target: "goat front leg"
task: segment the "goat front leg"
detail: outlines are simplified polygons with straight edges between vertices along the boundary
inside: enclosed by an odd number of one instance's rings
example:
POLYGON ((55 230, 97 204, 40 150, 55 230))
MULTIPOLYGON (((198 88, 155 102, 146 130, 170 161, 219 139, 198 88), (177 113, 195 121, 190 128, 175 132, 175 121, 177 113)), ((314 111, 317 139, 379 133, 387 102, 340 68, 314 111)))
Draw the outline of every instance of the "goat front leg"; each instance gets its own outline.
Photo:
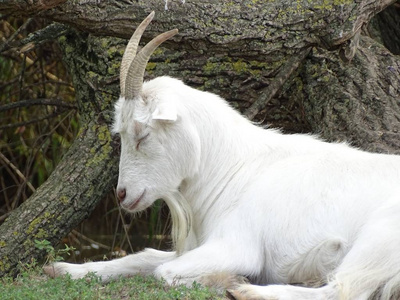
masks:
POLYGON ((121 258, 108 261, 94 262, 90 262, 82 264, 75 264, 59 262, 44 267, 44 272, 51 277, 56 277, 66 274, 70 274, 73 279, 83 278, 87 274, 92 272, 99 276, 103 282, 108 282, 121 276, 124 277, 128 277, 136 274, 149 275, 153 274, 155 269, 159 266, 168 262, 176 258, 176 252, 167 252, 150 249, 145 249, 144 251, 121 258))
POLYGON ((243 247, 230 247, 229 244, 222 241, 209 242, 199 247, 189 251, 170 261, 164 263, 155 269, 154 275, 159 279, 163 279, 170 285, 182 284, 190 286, 195 282, 221 290, 232 289, 243 283, 247 282, 245 276, 249 274, 254 274, 256 267, 254 267, 255 257, 259 257, 253 253, 244 253, 243 247))

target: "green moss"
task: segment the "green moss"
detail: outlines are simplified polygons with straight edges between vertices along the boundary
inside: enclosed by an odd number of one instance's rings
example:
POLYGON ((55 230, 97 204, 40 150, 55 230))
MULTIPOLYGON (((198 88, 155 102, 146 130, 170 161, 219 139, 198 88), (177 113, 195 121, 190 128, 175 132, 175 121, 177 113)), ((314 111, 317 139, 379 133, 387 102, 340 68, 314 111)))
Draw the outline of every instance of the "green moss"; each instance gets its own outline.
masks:
POLYGON ((204 74, 208 75, 215 72, 215 70, 217 66, 215 63, 212 63, 208 61, 204 66, 203 69, 204 74))
MULTIPOLYGON (((308 5, 305 5, 304 0, 295 0, 297 1, 287 6, 280 5, 277 9, 278 9, 278 16, 277 14, 278 19, 284 19, 282 20, 291 19, 295 15, 299 16, 304 15, 314 14, 314 9, 325 10, 329 11, 339 6, 348 5, 354 3, 354 1, 348 0, 326 0, 314 1, 308 0, 308 5)), ((318 23, 322 20, 318 19, 317 22, 318 23)), ((281 31, 284 32, 284 30, 281 31)), ((319 24, 314 24, 317 25, 319 24)))
POLYGON ((37 239, 45 239, 49 237, 49 234, 42 228, 41 227, 38 231, 38 233, 33 236, 37 239))
POLYGON ((323 0, 321 4, 319 5, 315 5, 314 8, 324 10, 332 10, 334 6, 348 5, 354 2, 350 0, 323 0))
POLYGON ((88 71, 86 74, 86 77, 91 79, 99 77, 98 76, 95 72, 91 71, 88 71))
POLYGON ((349 17, 349 19, 348 20, 352 22, 352 21, 356 20, 358 16, 356 15, 349 17))
POLYGON ((8 256, 4 256, 0 261, 0 271, 10 270, 8 269, 10 269, 10 265, 8 256))
POLYGON ((304 89, 304 85, 302 79, 301 81, 301 77, 297 77, 293 79, 295 80, 294 81, 296 85, 297 89, 298 92, 301 93, 302 93, 304 89))
POLYGON ((0 248, 5 247, 6 246, 6 242, 4 240, 0 240, 0 248))
POLYGON ((216 62, 212 58, 203 66, 203 75, 215 75, 221 73, 229 72, 233 72, 239 75, 250 75, 257 78, 263 75, 266 70, 276 70, 281 66, 284 61, 267 62, 255 61, 243 61, 241 60, 233 61, 229 58, 224 59, 224 61, 220 61, 216 62))
POLYGON ((23 245, 24 249, 31 249, 35 247, 35 245, 33 241, 29 239, 28 239, 24 241, 23 245))
POLYGON ((101 47, 104 48, 108 48, 109 46, 109 40, 106 38, 102 38, 101 41, 101 47))
POLYGON ((49 235, 47 231, 40 226, 42 223, 47 222, 52 217, 51 213, 47 212, 46 212, 41 216, 40 216, 35 219, 29 224, 27 229, 26 232, 29 236, 30 235, 37 230, 37 231, 33 236, 34 238, 39 239, 43 239, 48 237, 49 235))
POLYGON ((351 4, 354 2, 351 0, 335 0, 333 1, 334 5, 346 5, 351 4))
POLYGON ((327 82, 331 81, 330 80, 330 76, 329 75, 325 75, 325 76, 320 77, 320 81, 327 82))
POLYGON ((111 136, 109 131, 107 127, 108 126, 99 126, 98 129, 98 135, 97 135, 101 143, 102 142, 109 142, 111 138, 111 136))
POLYGON ((109 154, 112 150, 112 148, 110 144, 111 139, 111 135, 109 130, 107 126, 105 125, 94 125, 92 129, 94 131, 97 133, 97 138, 98 142, 103 146, 99 150, 96 145, 95 147, 90 149, 90 153, 93 155, 91 159, 90 158, 86 164, 86 167, 91 167, 89 166, 97 165, 106 159, 109 155, 109 154))
POLYGON ((249 70, 248 65, 244 62, 240 60, 236 62, 232 63, 233 69, 236 73, 240 73, 247 72, 249 70))
POLYGON ((110 66, 108 67, 107 71, 108 75, 113 76, 119 74, 120 66, 120 62, 116 62, 114 63, 110 66))
MULTIPOLYGON (((105 112, 110 110, 111 105, 113 104, 115 100, 114 95, 111 94, 106 92, 101 92, 101 96, 98 102, 101 104, 101 111, 105 112)), ((104 116, 106 115, 104 114, 103 114, 104 116)))
POLYGON ((152 62, 148 62, 146 67, 146 71, 150 71, 156 68, 156 63, 152 62))
POLYGON ((38 225, 38 224, 42 223, 42 222, 44 218, 43 217, 39 217, 35 219, 30 223, 26 232, 27 234, 31 234, 36 228, 38 225))
POLYGON ((161 47, 160 47, 156 49, 155 50, 152 55, 152 56, 156 56, 161 55, 164 53, 164 49, 161 47))
POLYGON ((64 49, 65 49, 65 53, 68 54, 70 54, 74 52, 74 48, 72 46, 67 45, 64 49))
POLYGON ((108 48, 107 52, 107 56, 111 57, 110 58, 115 56, 116 53, 118 53, 118 51, 117 47, 113 46, 109 48, 108 48))
POLYGON ((69 203, 69 199, 68 197, 63 195, 63 196, 60 197, 59 200, 62 204, 67 205, 69 203))

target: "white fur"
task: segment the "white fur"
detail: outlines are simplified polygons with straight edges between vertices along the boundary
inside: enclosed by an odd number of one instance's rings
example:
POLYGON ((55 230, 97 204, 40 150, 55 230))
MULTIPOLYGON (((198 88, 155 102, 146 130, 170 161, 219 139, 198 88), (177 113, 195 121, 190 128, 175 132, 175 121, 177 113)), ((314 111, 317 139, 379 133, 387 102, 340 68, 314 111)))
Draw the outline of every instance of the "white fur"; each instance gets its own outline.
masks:
POLYGON ((148 249, 141 253, 110 261, 78 265, 59 263, 54 265, 55 275, 70 273, 75 279, 90 271, 97 272, 105 280, 138 273, 154 275, 171 283, 191 283, 213 273, 223 273, 246 276, 254 285, 242 285, 232 293, 239 299, 366 299, 375 293, 383 299, 388 299, 400 291, 400 156, 376 154, 360 151, 342 143, 327 143, 308 135, 284 135, 274 130, 259 128, 241 116, 216 95, 192 89, 176 79, 161 77, 144 84, 142 96, 134 101, 119 100, 116 105, 114 132, 120 134, 122 143, 118 189, 126 188, 126 197, 121 206, 128 210, 137 211, 147 208, 158 198, 164 198, 172 211, 174 237, 176 252, 162 252, 148 249), (315 283, 326 284, 323 288, 308 288, 290 284, 315 283), (140 201, 133 209, 132 204, 144 193, 140 201))

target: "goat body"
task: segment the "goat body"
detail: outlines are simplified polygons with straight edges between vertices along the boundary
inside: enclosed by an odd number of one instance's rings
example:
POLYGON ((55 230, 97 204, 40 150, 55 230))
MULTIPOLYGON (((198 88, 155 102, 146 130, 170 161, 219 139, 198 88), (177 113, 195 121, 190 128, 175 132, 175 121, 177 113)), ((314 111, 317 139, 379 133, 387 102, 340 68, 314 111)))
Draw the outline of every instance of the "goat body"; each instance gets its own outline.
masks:
POLYGON ((343 143, 327 143, 309 135, 285 135, 275 130, 259 128, 243 117, 218 96, 188 87, 178 80, 167 77, 160 77, 143 84, 134 96, 120 97, 115 107, 115 121, 113 131, 121 135, 121 155, 118 188, 122 208, 134 212, 148 208, 156 199, 163 198, 171 210, 175 251, 167 252, 150 249, 115 260, 80 264, 57 263, 46 268, 46 272, 53 276, 69 273, 74 278, 79 278, 90 272, 95 272, 105 281, 135 274, 154 275, 170 284, 179 283, 205 282, 217 274, 247 277, 252 284, 231 285, 233 295, 238 299, 366 299, 374 295, 382 299, 390 299, 400 292, 400 156, 369 153, 351 147, 343 143), (312 288, 290 284, 317 283, 323 287, 312 288))

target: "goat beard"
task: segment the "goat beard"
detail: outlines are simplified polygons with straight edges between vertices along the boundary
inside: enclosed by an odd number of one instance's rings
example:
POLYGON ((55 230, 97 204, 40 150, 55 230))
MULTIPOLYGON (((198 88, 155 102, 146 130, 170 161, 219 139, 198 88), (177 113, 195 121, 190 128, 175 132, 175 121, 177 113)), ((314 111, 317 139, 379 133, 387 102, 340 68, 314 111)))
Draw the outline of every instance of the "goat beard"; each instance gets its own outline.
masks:
POLYGON ((171 213, 172 223, 172 229, 171 233, 174 250, 178 253, 176 254, 179 255, 186 251, 187 251, 196 247, 196 239, 192 224, 193 216, 192 209, 187 200, 179 191, 174 191, 169 193, 163 198, 169 208, 171 213))

